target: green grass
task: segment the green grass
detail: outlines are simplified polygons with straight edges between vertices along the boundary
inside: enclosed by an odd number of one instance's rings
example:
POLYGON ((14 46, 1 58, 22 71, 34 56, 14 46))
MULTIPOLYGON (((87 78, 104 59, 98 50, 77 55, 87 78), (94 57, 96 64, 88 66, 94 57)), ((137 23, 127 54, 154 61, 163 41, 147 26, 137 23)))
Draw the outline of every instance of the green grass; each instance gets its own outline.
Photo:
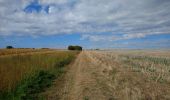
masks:
POLYGON ((59 77, 64 71, 64 66, 68 65, 76 56, 79 52, 63 51, 56 51, 56 52, 44 54, 39 54, 19 56, 11 56, 3 58, 0 58, 0 85, 1 83, 0 90, 0 100, 38 100, 41 98, 38 94, 42 92, 52 84, 53 80, 59 77))
POLYGON ((89 98, 90 97, 86 96, 85 95, 84 100, 89 100, 89 98))

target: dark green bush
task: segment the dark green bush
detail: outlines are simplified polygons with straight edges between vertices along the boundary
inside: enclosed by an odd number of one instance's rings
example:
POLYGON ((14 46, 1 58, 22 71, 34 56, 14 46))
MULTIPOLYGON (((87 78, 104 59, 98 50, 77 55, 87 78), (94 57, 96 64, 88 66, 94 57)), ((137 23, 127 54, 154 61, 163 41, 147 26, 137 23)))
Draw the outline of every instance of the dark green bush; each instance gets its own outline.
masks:
POLYGON ((6 46, 6 49, 12 49, 14 47, 10 46, 6 46))
POLYGON ((77 50, 81 51, 82 49, 82 47, 80 46, 74 46, 70 45, 69 47, 68 45, 68 50, 77 50))

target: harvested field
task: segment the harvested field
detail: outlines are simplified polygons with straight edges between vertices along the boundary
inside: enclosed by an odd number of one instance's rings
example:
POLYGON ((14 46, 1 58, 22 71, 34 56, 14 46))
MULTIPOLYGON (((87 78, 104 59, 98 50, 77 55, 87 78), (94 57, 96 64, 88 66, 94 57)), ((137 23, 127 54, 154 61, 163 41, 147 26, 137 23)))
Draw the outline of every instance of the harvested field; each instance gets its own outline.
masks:
POLYGON ((55 82, 53 86, 42 94, 46 96, 46 100, 105 100, 144 100, 165 100, 170 99, 170 61, 170 57, 168 51, 130 51, 126 52, 122 51, 82 51, 77 58, 73 64, 69 66, 68 70, 65 76, 63 76, 60 80, 55 82))

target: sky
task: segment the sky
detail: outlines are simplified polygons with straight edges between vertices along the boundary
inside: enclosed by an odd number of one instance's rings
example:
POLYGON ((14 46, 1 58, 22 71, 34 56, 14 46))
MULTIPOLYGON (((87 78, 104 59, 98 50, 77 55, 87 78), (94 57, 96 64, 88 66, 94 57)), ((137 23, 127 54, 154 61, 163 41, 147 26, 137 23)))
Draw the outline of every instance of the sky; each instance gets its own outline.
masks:
POLYGON ((92 49, 96 48, 105 49, 115 49, 119 48, 134 49, 161 49, 170 48, 170 0, 0 0, 0 48, 4 48, 8 45, 11 45, 17 48, 65 48, 69 45, 79 45, 87 49, 92 49))

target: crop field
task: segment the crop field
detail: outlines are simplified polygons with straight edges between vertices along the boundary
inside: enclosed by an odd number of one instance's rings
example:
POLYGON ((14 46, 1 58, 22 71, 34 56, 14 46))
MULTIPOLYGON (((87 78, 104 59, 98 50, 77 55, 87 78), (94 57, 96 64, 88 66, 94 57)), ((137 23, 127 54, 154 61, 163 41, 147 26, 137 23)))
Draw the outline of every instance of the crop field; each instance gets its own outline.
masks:
POLYGON ((99 51, 82 51, 77 58, 74 63, 70 68, 70 69, 66 74, 64 80, 61 82, 56 82, 56 84, 45 93, 47 100, 56 100, 57 97, 60 100, 166 100, 170 99, 170 52, 165 50, 126 50, 99 51))
POLYGON ((170 100, 170 0, 0 0, 0 100, 170 100))
POLYGON ((65 51, 59 51, 51 50, 50 52, 46 52, 47 50, 20 50, 15 50, 14 48, 14 52, 11 48, 11 50, 3 50, 3 54, 8 54, 7 56, 0 56, 0 99, 5 100, 5 99, 9 100, 13 98, 15 100, 29 99, 27 100, 38 98, 35 94, 40 92, 43 87, 48 87, 51 83, 53 78, 57 77, 63 72, 63 68, 64 66, 69 64, 75 57, 78 53, 79 52, 65 51), (29 54, 19 55, 14 55, 12 54, 12 53, 17 51, 17 53, 24 53, 26 52, 29 54), (27 52, 39 52, 40 53, 29 53, 27 52), (9 55, 10 54, 11 54, 13 55, 9 55))
POLYGON ((102 94, 107 94, 108 91, 108 95, 102 100, 106 99, 133 100, 164 100, 170 99, 170 52, 168 51, 154 50, 115 50, 113 51, 88 51, 89 57, 91 57, 93 62, 93 63, 97 64, 98 68, 102 70, 96 73, 104 79, 100 78, 99 77, 98 82, 102 85, 99 87, 103 87, 106 91, 102 94), (109 95, 112 96, 109 99, 109 95), (98 73, 101 71, 103 73, 98 73))
POLYGON ((0 99, 5 100, 170 100, 170 50, 92 50, 74 51, 70 51, 49 50, 45 51, 37 51, 40 53, 30 53, 13 55, 0 56, 0 91, 1 95, 0 99))
POLYGON ((27 48, 29 49, 0 49, 0 56, 11 55, 23 54, 32 53, 41 52, 50 51, 54 51, 51 49, 33 49, 27 48))

